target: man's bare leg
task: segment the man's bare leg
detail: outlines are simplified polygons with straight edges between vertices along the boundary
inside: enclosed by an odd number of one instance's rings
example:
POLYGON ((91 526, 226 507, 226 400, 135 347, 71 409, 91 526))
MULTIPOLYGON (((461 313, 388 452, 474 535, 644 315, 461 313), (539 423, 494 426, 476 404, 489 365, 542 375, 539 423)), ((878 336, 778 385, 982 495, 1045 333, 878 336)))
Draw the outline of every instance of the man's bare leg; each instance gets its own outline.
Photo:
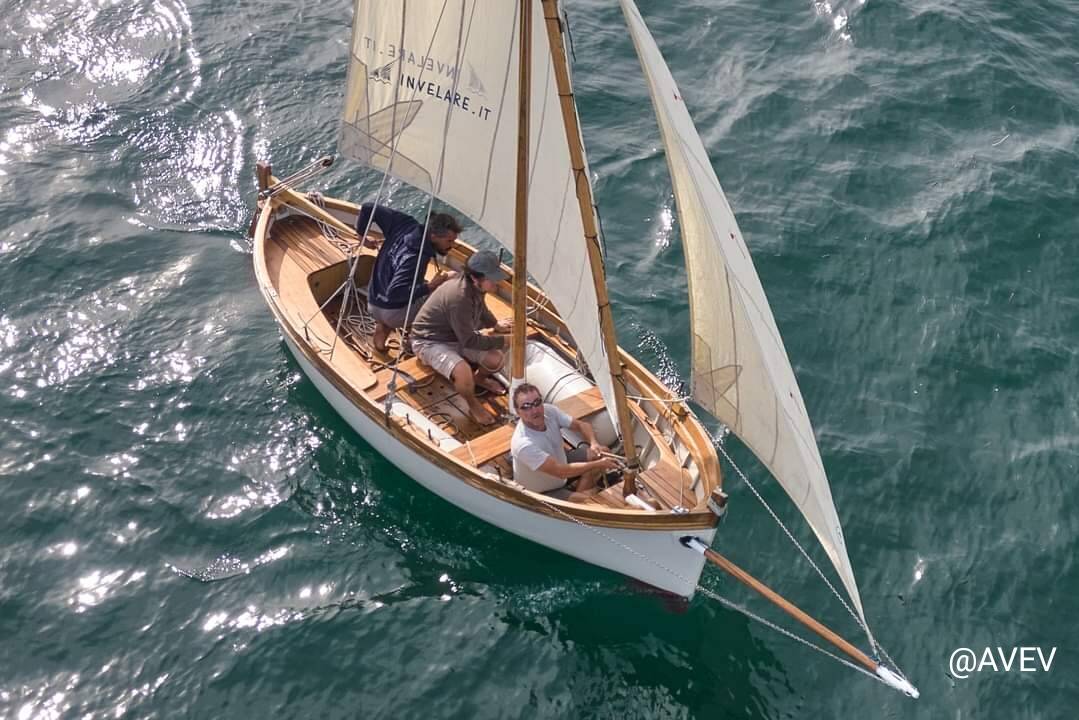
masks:
POLYGON ((475 382, 472 369, 467 361, 463 360, 455 365, 452 374, 452 379, 455 389, 468 405, 471 416, 479 425, 489 425, 495 422, 496 418, 475 398, 475 382))
POLYGON ((599 480, 604 474, 602 470, 591 470, 581 475, 576 482, 575 490, 570 495, 567 499, 572 502, 581 502, 595 494, 599 480))
POLYGON ((507 390, 497 379, 491 376, 501 368, 504 361, 504 353, 498 350, 490 350, 485 353, 473 374, 473 381, 475 385, 482 387, 495 394, 504 394, 507 390))

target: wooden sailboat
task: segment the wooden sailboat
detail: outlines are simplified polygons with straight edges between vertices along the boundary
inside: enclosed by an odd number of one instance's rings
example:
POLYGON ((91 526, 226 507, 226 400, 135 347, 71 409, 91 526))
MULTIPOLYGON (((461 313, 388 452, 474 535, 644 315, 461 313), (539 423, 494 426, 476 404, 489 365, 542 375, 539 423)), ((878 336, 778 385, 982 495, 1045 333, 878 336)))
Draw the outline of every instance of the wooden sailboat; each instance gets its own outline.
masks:
MULTIPOLYGON (((706 559, 720 564, 710 547, 726 505, 715 444, 691 408, 616 343, 590 183, 557 0, 486 3, 475 0, 357 0, 339 149, 345 156, 413 186, 463 213, 514 254, 509 277, 487 301, 495 316, 514 318, 509 382, 529 381, 571 416, 588 420, 626 462, 621 482, 586 497, 531 492, 514 481, 509 448, 513 425, 505 397, 486 397, 489 408, 506 419, 496 428, 477 426, 451 384, 407 354, 381 355, 373 350, 363 322, 366 288, 377 252, 378 227, 354 229, 360 208, 348 201, 303 195, 295 178, 280 180, 259 165, 259 211, 253 231, 255 271, 260 289, 300 367, 341 416, 380 453, 424 487, 483 520, 548 547, 686 597, 693 596, 706 559)), ((767 466, 801 509, 829 556, 863 624, 864 614, 815 439, 774 320, 736 223, 668 69, 631 0, 620 2, 650 89, 670 164, 690 279, 693 344, 692 399, 730 428, 767 466)), ((907 691, 902 679, 852 647, 843 649, 888 683, 907 691)), ((446 258, 448 268, 461 270, 474 248, 461 242, 446 258)), ((822 627, 812 629, 837 645, 838 637, 822 627)))

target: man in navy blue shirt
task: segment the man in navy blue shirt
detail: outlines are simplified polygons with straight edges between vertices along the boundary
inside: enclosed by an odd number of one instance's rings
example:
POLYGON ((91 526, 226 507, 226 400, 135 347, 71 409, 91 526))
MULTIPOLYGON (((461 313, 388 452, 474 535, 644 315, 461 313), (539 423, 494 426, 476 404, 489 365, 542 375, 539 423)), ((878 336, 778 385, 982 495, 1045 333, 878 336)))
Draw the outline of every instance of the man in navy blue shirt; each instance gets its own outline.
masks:
POLYGON ((368 289, 368 307, 376 322, 373 339, 374 348, 380 352, 386 352, 386 339, 392 329, 406 327, 414 318, 422 303, 436 287, 456 276, 455 272, 440 272, 428 282, 425 277, 430 259, 436 254, 445 255, 453 246, 462 228, 458 221, 451 215, 443 213, 431 213, 426 229, 410 215, 386 207, 363 204, 356 225, 358 233, 363 236, 373 213, 373 221, 383 233, 384 240, 375 262, 368 289), (413 292, 413 278, 417 282, 413 292))

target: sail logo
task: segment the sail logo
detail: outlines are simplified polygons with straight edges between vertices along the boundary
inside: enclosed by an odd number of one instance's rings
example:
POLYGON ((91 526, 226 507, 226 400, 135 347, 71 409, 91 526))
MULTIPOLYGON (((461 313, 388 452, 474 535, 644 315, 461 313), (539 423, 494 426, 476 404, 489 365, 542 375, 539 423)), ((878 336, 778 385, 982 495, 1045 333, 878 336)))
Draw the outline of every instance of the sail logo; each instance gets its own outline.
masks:
POLYGON ((372 70, 369 75, 370 78, 377 81, 388 84, 392 82, 391 73, 393 62, 372 70))
POLYGON ((440 83, 427 80, 407 74, 402 74, 399 80, 400 86, 406 90, 411 91, 411 97, 424 94, 453 106, 482 120, 490 120, 493 107, 473 102, 472 96, 455 91, 453 86, 446 87, 440 83))
POLYGON ((1016 671, 1023 672, 1048 672, 1051 668, 1058 648, 1052 647, 1046 656, 1041 647, 1022 646, 1009 648, 995 647, 985 647, 980 653, 970 648, 960 647, 953 651, 949 663, 950 674, 957 679, 964 679, 977 672, 991 671, 995 673, 1016 671))
POLYGON ((450 61, 430 56, 422 52, 418 53, 392 43, 379 44, 376 39, 366 36, 356 40, 356 51, 358 55, 361 49, 367 52, 369 57, 376 62, 381 62, 375 58, 381 58, 390 60, 392 64, 399 63, 413 66, 418 69, 434 73, 456 81, 459 74, 458 66, 450 61))
POLYGON ((467 87, 470 92, 475 95, 485 97, 487 94, 486 89, 474 66, 469 62, 467 62, 469 77, 467 83, 467 87))

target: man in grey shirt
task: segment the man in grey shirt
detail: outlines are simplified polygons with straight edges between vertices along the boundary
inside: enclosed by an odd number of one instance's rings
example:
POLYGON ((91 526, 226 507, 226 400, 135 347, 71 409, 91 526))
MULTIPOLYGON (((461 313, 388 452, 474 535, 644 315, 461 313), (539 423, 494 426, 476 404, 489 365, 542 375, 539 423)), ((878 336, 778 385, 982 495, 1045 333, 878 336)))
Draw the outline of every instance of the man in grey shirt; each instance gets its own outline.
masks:
POLYGON ((507 278, 496 255, 489 251, 480 250, 468 258, 465 274, 438 287, 423 305, 412 325, 411 338, 413 350, 419 359, 453 382, 457 393, 466 401, 473 419, 482 426, 494 423, 496 418, 476 399, 475 390, 478 385, 495 394, 505 394, 505 387, 491 375, 502 367, 509 342, 505 334, 511 330, 511 320, 498 321, 486 305, 485 294, 496 291, 498 283, 507 278), (479 331, 486 328, 492 328, 499 334, 489 335, 479 331))
POLYGON ((544 403, 538 389, 531 384, 523 383, 514 389, 513 404, 520 419, 511 439, 511 453, 513 460, 515 481, 534 492, 545 492, 567 486, 567 479, 578 478, 574 490, 582 492, 592 489, 604 473, 618 468, 617 460, 601 455, 608 450, 598 442, 590 424, 581 420, 575 420, 554 405, 544 403), (590 445, 565 452, 561 432, 564 427, 582 435, 590 445))

